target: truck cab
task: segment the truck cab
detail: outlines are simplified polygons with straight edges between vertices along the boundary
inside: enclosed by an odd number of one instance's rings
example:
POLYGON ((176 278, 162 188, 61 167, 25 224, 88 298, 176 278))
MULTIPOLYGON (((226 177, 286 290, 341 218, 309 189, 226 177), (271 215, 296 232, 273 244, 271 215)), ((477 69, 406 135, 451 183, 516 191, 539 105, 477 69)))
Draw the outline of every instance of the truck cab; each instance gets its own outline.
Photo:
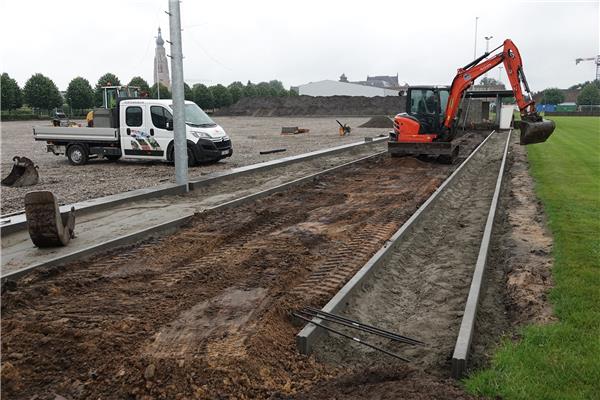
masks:
MULTIPOLYGON (((57 154, 65 154, 72 165, 83 165, 90 159, 103 157, 112 160, 125 159, 155 160, 169 162, 174 161, 174 145, 172 100, 117 98, 115 107, 95 110, 93 127, 72 127, 68 128, 34 127, 34 140, 47 141, 47 151, 57 154)), ((231 156, 233 152, 231 140, 224 130, 217 124, 199 107, 191 101, 185 101, 185 115, 188 159, 188 164, 192 166, 202 162, 213 162, 231 156)))
MULTIPOLYGON (((158 158, 167 161, 173 161, 174 146, 173 137, 173 119, 172 100, 149 100, 133 99, 119 101, 119 115, 121 138, 121 145, 124 157, 134 156, 138 158, 158 158)), ((191 101, 185 101, 186 134, 188 145, 188 161, 191 166, 199 162, 216 161, 231 156, 233 152, 230 139, 223 129, 217 124, 199 107, 191 101)))

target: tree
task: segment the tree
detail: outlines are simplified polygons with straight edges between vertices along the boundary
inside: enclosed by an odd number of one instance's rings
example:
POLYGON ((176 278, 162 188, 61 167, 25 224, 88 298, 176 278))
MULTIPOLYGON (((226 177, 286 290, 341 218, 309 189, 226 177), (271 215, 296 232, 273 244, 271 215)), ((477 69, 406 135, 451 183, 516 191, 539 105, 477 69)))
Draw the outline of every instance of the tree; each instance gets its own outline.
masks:
POLYGON ((480 85, 487 86, 503 86, 504 88, 504 84, 501 82, 493 78, 489 77, 485 77, 481 79, 480 84, 480 85))
POLYGON ((205 110, 210 109, 214 107, 214 98, 212 93, 209 88, 202 84, 195 84, 192 89, 193 93, 194 102, 201 108, 205 110))
POLYGON ((543 103, 546 104, 551 104, 556 105, 561 103, 564 102, 565 98, 563 91, 557 88, 549 88, 544 90, 542 94, 543 96, 543 103))
POLYGON ((66 94, 66 98, 67 102, 72 109, 85 109, 90 108, 94 106, 94 92, 88 80, 81 77, 76 77, 69 83, 66 94))
POLYGON ((220 108, 230 106, 233 102, 232 97, 228 89, 224 85, 218 84, 209 88, 212 93, 214 98, 214 108, 220 108))
POLYGON ((600 91, 597 86, 593 83, 589 83, 583 88, 577 98, 577 105, 600 105, 600 91))
POLYGON ((257 93, 256 86, 249 81, 248 81, 246 86, 244 87, 243 92, 243 97, 256 97, 257 95, 257 93))
POLYGON ((282 82, 278 80, 272 80, 268 82, 271 89, 271 91, 275 96, 284 97, 289 95, 288 91, 285 89, 282 82))
POLYGON ((291 97, 295 97, 299 96, 298 88, 297 87, 295 88, 290 88, 288 95, 291 97))
POLYGON ((588 81, 581 83, 573 85, 567 89, 571 90, 574 89, 575 89, 579 90, 591 83, 592 84, 594 84, 599 90, 600 88, 600 80, 594 80, 592 81, 588 81))
POLYGON ((273 95, 273 90, 272 92, 271 88, 267 82, 260 82, 260 83, 256 85, 256 89, 258 97, 268 97, 273 95))
POLYGON ((128 84, 128 86, 134 86, 139 87, 142 93, 147 93, 149 96, 150 92, 150 88, 148 82, 141 77, 137 76, 132 78, 128 84))
POLYGON ((105 86, 118 86, 122 85, 118 77, 114 74, 109 72, 100 77, 98 81, 96 86, 98 87, 105 86))
POLYGON ((237 81, 236 81, 232 83, 226 88, 228 88, 232 98, 232 104, 236 103, 244 94, 244 86, 241 82, 237 81))
POLYGON ((3 73, 0 78, 1 98, 0 102, 2 110, 8 110, 10 111, 21 107, 23 98, 22 92, 15 79, 10 78, 7 73, 3 73))
POLYGON ((154 84, 150 89, 150 97, 153 99, 158 99, 160 94, 160 99, 171 99, 172 95, 168 88, 164 85, 162 83, 158 83, 159 92, 157 89, 157 84, 154 84))
POLYGON ((103 102, 103 90, 100 88, 103 86, 120 86, 121 84, 119 78, 114 74, 109 72, 100 77, 96 85, 95 102, 98 107, 102 106, 103 102))
POLYGON ((25 101, 30 107, 46 109, 50 110, 57 107, 61 107, 63 100, 59 90, 51 79, 39 73, 32 76, 26 83, 24 87, 24 95, 25 101))
POLYGON ((186 83, 184 83, 184 99, 186 100, 193 101, 193 91, 191 87, 186 83))

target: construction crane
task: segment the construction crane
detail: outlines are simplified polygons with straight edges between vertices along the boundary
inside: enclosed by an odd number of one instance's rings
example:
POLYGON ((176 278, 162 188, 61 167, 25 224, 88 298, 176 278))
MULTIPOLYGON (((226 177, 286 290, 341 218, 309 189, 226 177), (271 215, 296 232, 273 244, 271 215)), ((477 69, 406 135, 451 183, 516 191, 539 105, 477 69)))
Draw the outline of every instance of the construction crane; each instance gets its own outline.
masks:
POLYGON ((585 58, 579 58, 575 59, 575 61, 576 65, 583 61, 595 61, 596 67, 596 73, 595 78, 596 80, 600 80, 600 55, 599 55, 595 57, 585 58))

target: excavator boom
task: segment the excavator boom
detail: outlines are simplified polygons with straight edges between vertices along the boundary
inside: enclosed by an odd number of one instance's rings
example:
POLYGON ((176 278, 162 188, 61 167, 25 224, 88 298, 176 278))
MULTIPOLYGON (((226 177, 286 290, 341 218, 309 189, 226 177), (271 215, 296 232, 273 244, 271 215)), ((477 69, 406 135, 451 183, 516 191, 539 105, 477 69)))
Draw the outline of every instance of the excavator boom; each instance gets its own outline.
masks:
POLYGON ((555 128, 554 122, 542 119, 535 110, 535 102, 532 100, 528 84, 525 77, 521 56, 516 46, 510 39, 506 39, 501 47, 495 48, 492 52, 502 47, 502 52, 484 61, 482 61, 491 54, 487 52, 482 56, 462 68, 458 69, 457 73, 452 83, 444 121, 444 125, 447 129, 451 130, 455 120, 462 95, 473 83, 480 76, 502 63, 508 76, 521 116, 520 130, 521 132, 520 143, 524 145, 543 142, 551 135, 555 128), (530 98, 526 99, 522 89, 523 84, 530 98))

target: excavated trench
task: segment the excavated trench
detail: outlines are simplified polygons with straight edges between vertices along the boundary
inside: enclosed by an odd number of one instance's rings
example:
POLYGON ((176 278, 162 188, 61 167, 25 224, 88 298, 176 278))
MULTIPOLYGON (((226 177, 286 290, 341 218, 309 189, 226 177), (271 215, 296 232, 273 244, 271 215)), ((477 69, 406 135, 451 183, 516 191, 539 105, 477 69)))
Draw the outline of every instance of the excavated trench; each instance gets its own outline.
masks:
MULTIPOLYGON (((346 368, 318 362, 295 351, 294 337, 298 329, 288 312, 306 306, 322 306, 383 244, 450 173, 453 167, 409 159, 380 158, 353 165, 339 172, 237 208, 196 214, 192 222, 172 235, 148 241, 86 261, 36 272, 2 295, 2 396, 19 399, 64 397, 71 398, 145 398, 223 397, 252 398, 284 397, 309 389, 320 380, 347 376, 346 368)), ((476 134, 462 138, 466 155, 484 136, 476 134)))

